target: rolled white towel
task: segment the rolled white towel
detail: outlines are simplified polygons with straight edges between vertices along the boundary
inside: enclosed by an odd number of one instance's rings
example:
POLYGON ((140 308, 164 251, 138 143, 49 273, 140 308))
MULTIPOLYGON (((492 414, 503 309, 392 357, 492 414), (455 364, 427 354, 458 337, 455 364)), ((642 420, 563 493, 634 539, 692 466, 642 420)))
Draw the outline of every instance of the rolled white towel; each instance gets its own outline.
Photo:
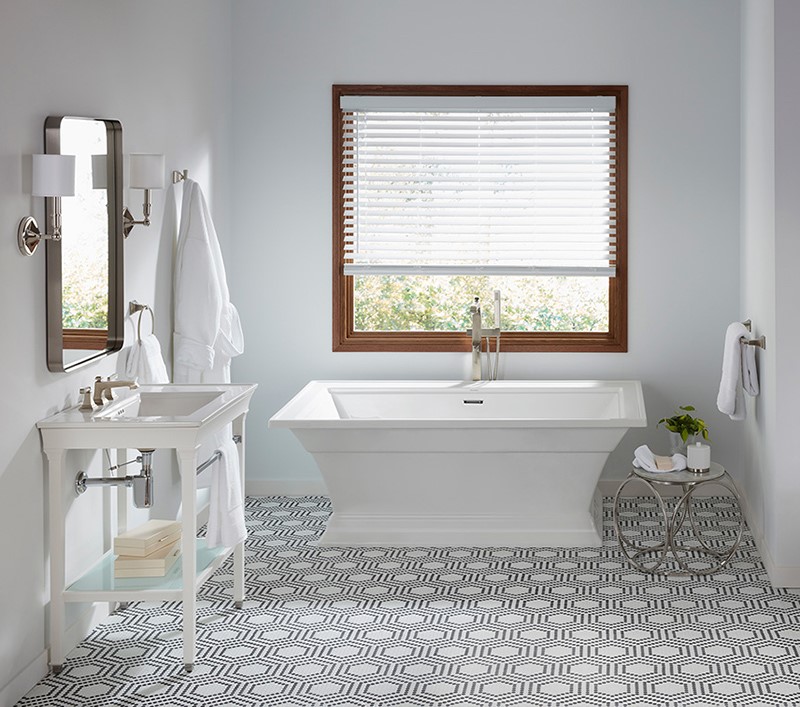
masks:
POLYGON ((672 468, 668 469, 658 469, 655 460, 655 456, 647 445, 642 445, 635 450, 633 464, 636 468, 641 468, 649 472, 657 473, 686 470, 687 466, 687 461, 685 456, 681 454, 676 454, 672 455, 672 468))

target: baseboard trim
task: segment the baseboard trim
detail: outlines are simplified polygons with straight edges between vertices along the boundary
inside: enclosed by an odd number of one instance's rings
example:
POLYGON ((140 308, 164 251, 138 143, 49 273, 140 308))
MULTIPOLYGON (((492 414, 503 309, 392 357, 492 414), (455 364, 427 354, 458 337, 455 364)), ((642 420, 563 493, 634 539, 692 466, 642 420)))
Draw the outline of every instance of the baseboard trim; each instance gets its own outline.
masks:
POLYGON ((43 678, 47 675, 48 669, 48 657, 47 650, 44 650, 25 668, 21 671, 5 686, 0 691, 0 707, 12 707, 18 702, 43 678))
MULTIPOLYGON (((247 479, 246 484, 246 496, 282 496, 327 495, 327 488, 322 480, 263 479, 247 479)), ((598 484, 601 494, 606 497, 614 497, 623 479, 601 479, 598 484)), ((648 491, 643 484, 638 486, 631 482, 625 489, 625 496, 632 496, 645 495, 648 491)), ((701 487, 697 492, 697 496, 707 496, 714 495, 714 487, 710 486, 707 492, 701 487)), ((664 488, 664 495, 678 495, 680 489, 664 488)))
POLYGON ((747 520, 749 529, 753 537, 754 541, 773 587, 791 589, 796 591, 800 590, 800 567, 780 566, 775 563, 761 528, 750 523, 749 519, 753 517, 750 504, 746 495, 741 493, 742 512, 747 520))
POLYGON ((67 627, 64 636, 65 656, 80 644, 98 624, 110 615, 109 604, 101 602, 96 602, 90 604, 71 625, 67 627))
POLYGON ((247 479, 245 486, 246 495, 251 496, 306 496, 327 495, 327 490, 323 480, 261 479, 247 479))

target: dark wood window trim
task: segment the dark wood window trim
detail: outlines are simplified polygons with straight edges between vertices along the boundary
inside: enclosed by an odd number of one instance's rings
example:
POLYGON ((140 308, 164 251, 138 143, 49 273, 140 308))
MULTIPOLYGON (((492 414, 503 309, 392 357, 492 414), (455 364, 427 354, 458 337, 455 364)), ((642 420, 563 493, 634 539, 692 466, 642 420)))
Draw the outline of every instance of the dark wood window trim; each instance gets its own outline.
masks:
POLYGON ((627 352, 627 150, 628 128, 628 87, 623 85, 580 86, 461 86, 409 85, 334 85, 332 89, 333 109, 333 344, 332 351, 401 352, 470 351, 471 344, 466 332, 371 332, 355 331, 353 308, 353 277, 344 275, 343 239, 344 235, 343 183, 341 166, 343 157, 342 112, 339 107, 340 97, 346 95, 495 95, 608 95, 616 97, 616 183, 617 189, 616 212, 616 276, 609 279, 609 331, 600 333, 590 332, 503 332, 501 347, 506 352, 627 352))
POLYGON ((63 329, 63 349, 68 350, 79 350, 100 351, 105 350, 108 346, 108 333, 107 329, 76 329, 63 329))

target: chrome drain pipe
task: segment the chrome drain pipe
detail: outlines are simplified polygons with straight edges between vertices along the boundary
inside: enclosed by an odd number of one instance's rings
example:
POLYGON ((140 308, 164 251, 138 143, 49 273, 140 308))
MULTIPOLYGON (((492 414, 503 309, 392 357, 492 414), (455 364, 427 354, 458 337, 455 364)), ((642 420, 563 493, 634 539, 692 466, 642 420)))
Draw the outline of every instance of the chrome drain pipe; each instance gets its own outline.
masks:
MULTIPOLYGON (((110 467, 110 471, 132 463, 141 463, 141 472, 137 475, 127 475, 123 477, 89 477, 83 470, 78 473, 75 480, 75 486, 76 494, 83 494, 89 486, 124 486, 133 488, 133 501, 135 506, 139 508, 149 508, 153 506, 154 485, 152 473, 152 457, 155 449, 139 449, 141 456, 119 465, 110 467)), ((221 450, 216 450, 208 459, 197 467, 196 473, 199 474, 223 456, 221 450)), ((233 435, 233 442, 239 445, 242 441, 242 435, 233 435)))
POLYGON ((123 477, 89 477, 85 471, 81 471, 76 475, 75 484, 76 493, 81 496, 89 486, 119 486, 132 487, 134 505, 139 508, 151 508, 153 503, 152 457, 154 450, 140 450, 141 456, 124 464, 141 463, 141 472, 137 475, 127 475, 123 477))

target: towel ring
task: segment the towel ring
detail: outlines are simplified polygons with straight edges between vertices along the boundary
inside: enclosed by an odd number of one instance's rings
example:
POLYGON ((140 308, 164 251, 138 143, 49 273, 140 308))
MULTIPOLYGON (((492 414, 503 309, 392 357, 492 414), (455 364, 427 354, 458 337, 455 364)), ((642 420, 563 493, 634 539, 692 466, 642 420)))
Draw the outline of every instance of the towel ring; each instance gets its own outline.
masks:
POLYGON ((129 303, 129 313, 131 316, 138 311, 139 315, 137 326, 137 340, 140 344, 142 341, 141 331, 142 317, 144 311, 149 311, 151 318, 151 334, 155 334, 155 321, 153 309, 149 306, 145 304, 141 304, 134 300, 129 303))
MULTIPOLYGON (((740 343, 744 345, 754 346, 762 349, 766 349, 766 338, 764 334, 756 339, 749 339, 745 336, 740 337, 740 343)), ((748 331, 752 331, 752 323, 750 319, 748 319, 741 323, 748 331)))

